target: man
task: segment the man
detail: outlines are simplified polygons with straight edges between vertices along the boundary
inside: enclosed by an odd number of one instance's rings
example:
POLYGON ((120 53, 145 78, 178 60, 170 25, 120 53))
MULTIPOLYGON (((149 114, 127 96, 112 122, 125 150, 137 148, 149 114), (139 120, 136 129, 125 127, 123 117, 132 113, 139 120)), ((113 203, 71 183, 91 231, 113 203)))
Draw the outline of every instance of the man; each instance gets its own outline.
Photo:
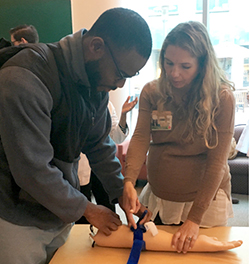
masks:
POLYGON ((39 37, 38 33, 36 29, 33 25, 29 25, 23 24, 25 25, 20 25, 16 27, 10 29, 9 34, 10 32, 11 39, 11 43, 15 46, 17 46, 21 44, 34 43, 38 43, 39 41, 39 37))
POLYGON ((89 222, 108 235, 121 224, 120 217, 106 207, 93 204, 80 192, 77 171, 78 160, 81 152, 87 155, 91 168, 99 178, 113 203, 119 201, 122 208, 123 177, 120 172, 121 168, 115 153, 115 145, 108 135, 111 127, 111 119, 107 107, 109 97, 107 92, 123 87, 126 79, 134 76, 145 64, 151 53, 152 43, 150 32, 147 24, 136 12, 127 9, 115 8, 103 13, 89 31, 82 30, 66 37, 54 44, 30 44, 2 49, 0 53, 0 58, 12 50, 16 54, 3 65, 0 71, 0 189, 0 245, 0 262, 7 264, 13 263, 20 264, 48 263, 54 253, 65 241, 70 231, 72 223, 84 215, 89 222))

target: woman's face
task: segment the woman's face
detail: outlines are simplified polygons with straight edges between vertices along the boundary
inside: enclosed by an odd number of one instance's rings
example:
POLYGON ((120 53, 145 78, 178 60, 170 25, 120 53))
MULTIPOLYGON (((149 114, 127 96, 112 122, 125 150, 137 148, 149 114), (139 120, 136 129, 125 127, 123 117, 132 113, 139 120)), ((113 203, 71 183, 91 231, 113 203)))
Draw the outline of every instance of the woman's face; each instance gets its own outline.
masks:
POLYGON ((197 75, 198 73, 198 63, 197 58, 191 56, 191 54, 187 51, 177 46, 169 45, 166 50, 164 56, 164 68, 165 72, 169 79, 169 80, 173 87, 180 89, 184 88, 189 89, 192 81, 197 75))

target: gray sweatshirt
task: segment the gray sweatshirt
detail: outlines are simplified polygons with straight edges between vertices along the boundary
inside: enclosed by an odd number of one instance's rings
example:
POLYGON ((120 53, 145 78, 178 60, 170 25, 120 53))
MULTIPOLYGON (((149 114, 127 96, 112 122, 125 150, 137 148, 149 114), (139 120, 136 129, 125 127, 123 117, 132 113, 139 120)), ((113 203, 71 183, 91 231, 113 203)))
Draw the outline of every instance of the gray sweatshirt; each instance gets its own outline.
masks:
POLYGON ((111 127, 110 115, 107 109, 108 99, 108 93, 92 91, 84 68, 82 40, 82 35, 87 31, 80 31, 63 39, 58 43, 48 45, 49 51, 43 52, 43 45, 35 44, 42 52, 37 52, 31 49, 26 48, 10 59, 0 70, 0 185, 0 217, 14 224, 26 226, 36 226, 42 229, 51 229, 78 220, 84 213, 87 203, 87 199, 79 190, 79 182, 77 174, 78 160, 81 152, 85 153, 95 174, 99 177, 110 197, 112 202, 122 195, 123 184, 119 161, 115 156, 115 145, 108 135, 111 127))

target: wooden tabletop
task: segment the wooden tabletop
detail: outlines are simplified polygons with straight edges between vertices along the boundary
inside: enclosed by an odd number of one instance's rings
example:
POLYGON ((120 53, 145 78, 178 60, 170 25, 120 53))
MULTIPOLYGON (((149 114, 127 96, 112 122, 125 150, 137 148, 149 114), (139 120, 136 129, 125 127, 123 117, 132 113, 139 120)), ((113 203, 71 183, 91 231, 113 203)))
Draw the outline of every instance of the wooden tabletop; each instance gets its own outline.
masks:
MULTIPOLYGON (((138 264, 164 264, 168 263, 173 264, 211 264, 215 263, 236 264, 240 263, 243 264, 249 264, 249 227, 215 227, 217 228, 205 229, 200 229, 200 234, 204 234, 212 237, 216 237, 222 241, 243 240, 243 246, 230 250, 222 252, 204 253, 195 253, 179 254, 175 252, 161 252, 143 251, 141 254, 140 259, 138 264)), ((60 248, 58 250, 49 264, 81 264, 85 263, 90 264, 126 264, 130 253, 130 249, 122 249, 98 247, 99 246, 92 247, 92 240, 89 236, 89 225, 75 225, 72 229, 71 233, 66 243, 60 248)), ((175 233, 178 227, 158 226, 159 229, 165 230, 171 233, 175 233)))

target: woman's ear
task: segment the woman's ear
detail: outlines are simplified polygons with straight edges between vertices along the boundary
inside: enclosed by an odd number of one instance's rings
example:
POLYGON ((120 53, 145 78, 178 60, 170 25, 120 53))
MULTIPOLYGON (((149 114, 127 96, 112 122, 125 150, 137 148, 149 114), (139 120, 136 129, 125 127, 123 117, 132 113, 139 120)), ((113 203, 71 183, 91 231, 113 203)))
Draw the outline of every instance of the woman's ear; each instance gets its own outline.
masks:
POLYGON ((105 51, 105 44, 103 39, 99 37, 93 37, 89 43, 89 51, 90 51, 92 56, 91 56, 93 60, 98 60, 104 55, 105 51))

